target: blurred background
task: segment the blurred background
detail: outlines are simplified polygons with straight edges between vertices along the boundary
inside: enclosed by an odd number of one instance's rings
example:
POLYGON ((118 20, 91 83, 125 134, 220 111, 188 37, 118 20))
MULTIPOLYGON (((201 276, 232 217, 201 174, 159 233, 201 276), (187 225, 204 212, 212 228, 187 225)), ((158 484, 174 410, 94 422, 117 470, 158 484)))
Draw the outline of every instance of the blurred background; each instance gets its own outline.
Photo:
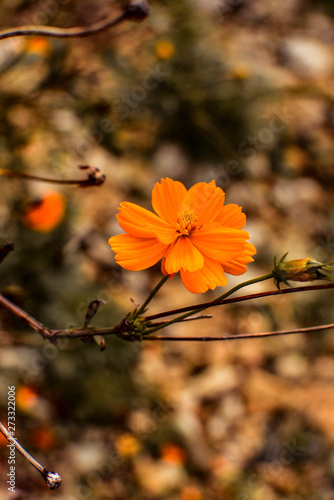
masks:
MULTIPOLYGON (((78 165, 93 165, 108 177, 101 187, 84 188, 0 177, 0 242, 14 241, 15 249, 0 266, 0 292, 51 328, 81 327, 90 300, 105 300, 92 324, 112 327, 146 296, 160 278, 160 266, 141 272, 125 272, 116 264, 107 239, 120 231, 115 216, 120 202, 127 200, 149 208, 152 186, 164 176, 182 181, 188 188, 196 182, 213 180, 226 192, 226 202, 240 204, 247 215, 247 229, 258 252, 244 277, 230 277, 228 287, 271 271, 273 258, 289 251, 289 258, 312 257, 323 262, 334 261, 334 165, 334 85, 334 9, 331 1, 293 0, 172 0, 151 2, 149 17, 141 23, 129 22, 89 38, 67 39, 24 37, 0 41, 0 168, 58 179, 85 179, 78 165)), ((31 465, 16 453, 16 494, 7 491, 8 450, 5 439, 0 440, 0 490, 2 499, 63 498, 69 500, 229 500, 334 499, 333 417, 334 342, 332 332, 220 343, 153 342, 129 343, 107 336, 103 353, 95 343, 74 340, 52 345, 3 308, 0 312, 0 418, 6 425, 8 385, 16 388, 16 437, 43 465, 62 474, 63 486, 51 493, 31 465)), ((214 318, 176 326, 165 332, 171 335, 235 334, 315 325, 334 321, 331 290, 278 297, 213 310, 214 318)), ((121 12, 121 2, 77 0, 1 0, 0 29, 29 24, 44 24, 62 27, 83 26, 121 12)), ((196 296, 184 289, 178 276, 167 282, 150 306, 150 313, 214 299, 222 290, 196 296)), ((259 283, 249 293, 273 288, 273 283, 259 283)))

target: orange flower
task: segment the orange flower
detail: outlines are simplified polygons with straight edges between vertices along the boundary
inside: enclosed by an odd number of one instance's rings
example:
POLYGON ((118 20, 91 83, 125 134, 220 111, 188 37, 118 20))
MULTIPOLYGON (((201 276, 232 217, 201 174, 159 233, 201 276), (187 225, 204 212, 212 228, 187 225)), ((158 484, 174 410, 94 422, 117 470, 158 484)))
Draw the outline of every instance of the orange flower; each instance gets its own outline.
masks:
POLYGON ((21 409, 29 411, 30 410, 36 406, 38 402, 38 396, 36 392, 31 388, 27 386, 22 386, 18 388, 16 400, 18 407, 21 409))
POLYGON ((65 202, 64 198, 60 193, 52 192, 45 196, 38 202, 27 209, 23 216, 23 221, 26 226, 33 230, 40 232, 47 233, 51 232, 54 228, 60 224, 64 217, 65 211, 65 202))
POLYGON ((167 60, 168 59, 173 55, 175 50, 173 45, 172 44, 172 43, 167 40, 159 40, 156 45, 155 48, 156 55, 161 59, 167 60))
POLYGON ((247 270, 246 264, 254 260, 250 257, 256 253, 255 247, 247 241, 249 234, 241 230, 245 224, 246 218, 240 207, 234 204, 224 205, 225 193, 217 187, 214 180, 209 183, 201 182, 187 190, 182 183, 166 178, 154 186, 152 194, 152 204, 155 214, 135 204, 128 202, 122 202, 117 217, 121 228, 128 234, 121 234, 110 238, 109 243, 116 256, 116 261, 125 269, 138 271, 151 267, 162 259, 161 269, 163 274, 172 277, 180 270, 182 282, 188 290, 194 293, 201 293, 219 286, 225 286, 228 281, 224 272, 235 275, 243 274, 247 270))
POLYGON ((186 456, 185 452, 181 447, 171 443, 166 443, 163 447, 161 451, 162 458, 164 461, 183 464, 185 462, 186 456))
POLYGON ((44 38, 40 37, 34 37, 26 39, 25 44, 25 48, 26 52, 31 53, 37 54, 41 56, 47 56, 50 54, 51 48, 50 42, 44 38))
POLYGON ((39 450, 48 451, 56 447, 57 442, 56 437, 53 431, 49 429, 41 427, 42 428, 37 428, 32 431, 31 436, 31 440, 35 448, 39 450))

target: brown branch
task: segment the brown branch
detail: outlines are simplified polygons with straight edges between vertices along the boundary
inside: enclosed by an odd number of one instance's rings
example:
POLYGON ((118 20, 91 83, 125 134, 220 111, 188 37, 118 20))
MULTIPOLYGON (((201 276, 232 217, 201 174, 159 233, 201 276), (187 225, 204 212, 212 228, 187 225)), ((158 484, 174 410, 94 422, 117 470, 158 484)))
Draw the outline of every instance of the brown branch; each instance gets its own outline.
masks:
POLYGON ((17 450, 41 473, 43 478, 51 490, 57 489, 61 485, 62 481, 61 476, 56 472, 50 471, 45 467, 43 466, 26 451, 11 434, 1 421, 0 424, 0 431, 9 442, 14 445, 17 450))
MULTIPOLYGON (((54 343, 59 338, 81 338, 94 337, 98 335, 118 334, 120 337, 120 326, 100 328, 90 327, 85 324, 82 328, 70 329, 50 329, 38 321, 21 308, 10 301, 0 293, 0 305, 2 305, 18 317, 25 321, 30 327, 42 335, 44 339, 47 339, 54 343)), ((199 315, 183 320, 186 321, 191 321, 201 319, 211 318, 211 315, 199 315)), ((164 324, 164 320, 156 323, 151 323, 149 327, 153 327, 164 324)))
MULTIPOLYGON (((147 331, 138 337, 130 333, 123 327, 124 321, 119 325, 112 327, 99 328, 93 327, 85 327, 73 329, 49 329, 22 309, 11 302, 7 298, 0 294, 0 304, 22 319, 33 329, 42 335, 42 337, 56 343, 58 338, 83 338, 94 337, 98 335, 104 335, 115 334, 126 340, 141 340, 202 341, 230 340, 265 337, 317 331, 333 328, 333 324, 298 329, 294 330, 286 330, 275 332, 267 332, 256 334, 248 334, 237 336, 233 335, 220 337, 172 337, 156 336, 150 335, 150 329, 169 323, 168 321, 150 322, 151 319, 166 315, 166 312, 142 319, 147 323, 147 331)), ((239 297, 232 299, 226 299, 219 302, 209 302, 207 307, 222 304, 239 302, 273 295, 279 295, 304 291, 319 290, 333 288, 334 284, 325 284, 298 288, 265 292, 239 297)), ((198 315, 191 318, 182 319, 182 322, 192 320, 202 319, 211 316, 207 315, 198 315)), ((200 309, 204 309, 204 304, 197 306, 192 306, 191 310, 200 309)))
POLYGON ((90 36, 114 27, 128 20, 143 20, 148 16, 149 10, 147 2, 143 0, 137 2, 128 4, 121 15, 116 18, 110 18, 94 23, 89 26, 81 27, 63 28, 40 25, 32 25, 22 26, 12 29, 0 31, 0 40, 22 36, 43 36, 61 38, 73 38, 90 36))
POLYGON ((0 176, 4 176, 12 178, 18 178, 22 179, 42 182, 62 184, 69 185, 76 185, 81 188, 96 186, 99 186, 103 184, 106 178, 106 176, 97 168, 86 165, 82 165, 77 168, 84 170, 88 170, 87 178, 82 180, 63 180, 43 177, 29 174, 22 172, 18 172, 5 169, 0 169, 0 176))
POLYGON ((77 329, 68 329, 62 330, 50 329, 30 315, 21 308, 10 301, 0 293, 0 304, 27 323, 31 328, 41 334, 43 338, 55 343, 57 338, 72 338, 94 336, 100 334, 104 335, 109 334, 114 334, 118 332, 117 327, 113 328, 99 328, 85 327, 77 329))
POLYGON ((218 341, 237 340, 255 338, 269 337, 287 335, 291 334, 306 333, 317 331, 321 331, 334 328, 334 323, 330 324, 318 326, 276 331, 269 332, 241 334, 242 335, 231 335, 216 337, 212 336, 204 337, 179 337, 157 336, 146 336, 141 340, 148 340, 177 341, 197 341, 201 342, 214 341, 218 341))
POLYGON ((22 319, 33 329, 39 333, 44 337, 42 338, 47 338, 52 339, 52 332, 48 329, 41 323, 31 316, 25 311, 10 301, 4 296, 0 293, 0 304, 4 306, 5 308, 9 310, 18 317, 22 319))
POLYGON ((249 300, 271 296, 281 295, 299 292, 302 291, 309 291, 322 290, 334 288, 334 283, 329 283, 321 285, 314 285, 291 288, 280 290, 274 290, 262 292, 226 299, 219 300, 215 300, 208 302, 203 303, 196 305, 189 306, 160 313, 144 317, 148 321, 157 319, 190 311, 200 310, 215 306, 241 302, 249 300))

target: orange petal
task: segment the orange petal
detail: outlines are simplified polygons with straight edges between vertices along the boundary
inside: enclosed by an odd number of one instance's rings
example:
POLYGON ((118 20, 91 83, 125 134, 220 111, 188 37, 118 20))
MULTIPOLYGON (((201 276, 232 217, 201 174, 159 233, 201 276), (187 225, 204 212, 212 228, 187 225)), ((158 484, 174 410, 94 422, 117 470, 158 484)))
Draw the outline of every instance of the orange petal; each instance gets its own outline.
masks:
POLYGON ((232 261, 224 262, 223 265, 224 271, 229 274, 236 276, 243 274, 247 271, 247 269, 246 265, 236 260, 232 261))
POLYGON ((175 274, 176 273, 170 274, 166 271, 165 265, 166 257, 166 253, 163 259, 162 258, 161 266, 161 270, 162 274, 169 277, 170 278, 174 278, 175 274))
POLYGON ((132 270, 137 271, 149 268, 158 262, 164 255, 169 246, 164 245, 155 239, 149 239, 139 238, 126 234, 120 234, 109 239, 109 244, 116 255, 115 256, 117 263, 127 270, 132 270))
POLYGON ((213 290, 218 286, 225 286, 228 281, 224 273, 222 266, 218 263, 210 259, 205 258, 204 265, 200 270, 194 272, 184 271, 181 268, 181 278, 184 285, 187 289, 193 293, 202 293, 206 292, 209 288, 213 290))
POLYGON ((184 209, 187 210, 192 210, 199 218, 198 225, 210 222, 214 220, 222 205, 224 204, 225 194, 221 188, 217 188, 214 180, 209 183, 202 182, 194 185, 189 190, 183 201, 184 209))
POLYGON ((191 271, 195 271, 201 268, 204 263, 204 259, 202 255, 196 247, 190 241, 189 237, 185 237, 181 236, 177 240, 174 245, 170 247, 170 249, 166 255, 165 263, 164 263, 167 274, 172 274, 177 272, 181 269, 191 271))
POLYGON ((219 214, 219 215, 214 219, 225 227, 229 227, 237 229, 241 229, 245 226, 246 222, 246 215, 242 212, 242 208, 235 204, 228 204, 223 206, 219 214))
POLYGON ((252 243, 248 242, 246 242, 243 249, 243 256, 241 256, 237 259, 241 262, 246 263, 251 262, 254 260, 251 256, 255 255, 257 252, 255 247, 252 243))
POLYGON ((256 248, 250 242, 246 242, 246 244, 244 245, 242 254, 238 258, 234 260, 224 262, 223 267, 224 267, 224 271, 232 275, 240 275, 247 271, 246 264, 253 261, 252 255, 256 254, 256 248))
POLYGON ((186 187, 180 182, 168 178, 164 179, 161 179, 161 183, 156 183, 152 192, 152 205, 154 210, 160 217, 174 226, 175 226, 178 212, 182 211, 182 201, 187 192, 186 187))
POLYGON ((122 229, 130 235, 140 238, 153 238, 160 233, 167 235, 167 236, 171 234, 176 235, 175 229, 174 229, 167 223, 155 214, 135 204, 128 202, 122 202, 118 213, 117 218, 122 229))
POLYGON ((217 228, 217 223, 212 223, 204 225, 200 230, 194 232, 189 236, 192 242, 203 255, 221 263, 238 258, 239 256, 243 254, 243 248, 249 235, 246 231, 230 228, 217 228))

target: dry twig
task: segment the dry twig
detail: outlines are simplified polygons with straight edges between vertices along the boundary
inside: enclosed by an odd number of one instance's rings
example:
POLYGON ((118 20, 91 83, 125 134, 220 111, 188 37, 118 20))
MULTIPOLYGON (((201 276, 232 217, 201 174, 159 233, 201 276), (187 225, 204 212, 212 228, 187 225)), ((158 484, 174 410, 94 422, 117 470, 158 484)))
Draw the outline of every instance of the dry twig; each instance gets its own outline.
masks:
POLYGON ((143 0, 141 0, 134 3, 127 4, 122 14, 116 18, 112 17, 92 24, 84 27, 63 28, 40 25, 32 25, 22 26, 12 29, 4 30, 0 31, 0 40, 22 36, 41 36, 61 38, 72 38, 85 37, 93 35, 114 27, 128 20, 135 20, 139 21, 144 19, 148 16, 149 10, 147 2, 143 0))

